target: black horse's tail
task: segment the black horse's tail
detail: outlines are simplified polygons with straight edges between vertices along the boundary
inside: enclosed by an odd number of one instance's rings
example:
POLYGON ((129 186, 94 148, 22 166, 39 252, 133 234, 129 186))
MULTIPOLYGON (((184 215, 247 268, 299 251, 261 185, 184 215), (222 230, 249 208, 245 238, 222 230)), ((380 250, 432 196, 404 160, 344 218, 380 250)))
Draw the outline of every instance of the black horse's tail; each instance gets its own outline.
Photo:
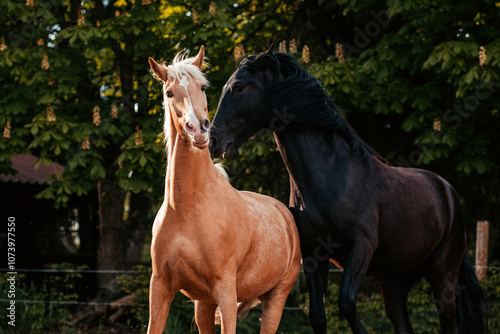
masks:
POLYGON ((486 333, 488 329, 488 323, 489 309, 485 292, 480 285, 474 269, 471 264, 467 254, 465 254, 461 265, 458 280, 458 284, 456 290, 456 312, 457 322, 460 334, 479 334, 486 333))

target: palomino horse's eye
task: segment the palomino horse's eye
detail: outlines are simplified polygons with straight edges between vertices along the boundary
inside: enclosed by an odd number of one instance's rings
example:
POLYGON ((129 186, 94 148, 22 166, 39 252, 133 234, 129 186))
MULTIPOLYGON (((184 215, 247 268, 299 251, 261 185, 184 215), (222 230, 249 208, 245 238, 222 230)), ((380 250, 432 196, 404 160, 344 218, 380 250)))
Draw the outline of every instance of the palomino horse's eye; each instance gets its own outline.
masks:
POLYGON ((167 91, 166 95, 168 96, 166 97, 172 98, 173 97, 173 93, 171 91, 167 91))
POLYGON ((201 91, 204 92, 205 92, 206 88, 206 86, 204 85, 201 86, 201 91))

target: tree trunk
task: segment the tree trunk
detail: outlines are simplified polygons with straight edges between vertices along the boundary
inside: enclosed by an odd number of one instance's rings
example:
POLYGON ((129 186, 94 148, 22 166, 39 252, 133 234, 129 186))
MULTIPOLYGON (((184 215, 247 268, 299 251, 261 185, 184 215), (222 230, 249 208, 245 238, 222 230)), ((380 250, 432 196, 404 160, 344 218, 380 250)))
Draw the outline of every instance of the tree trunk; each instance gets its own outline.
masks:
MULTIPOLYGON (((122 224, 124 192, 113 180, 103 179, 98 182, 99 210, 100 226, 99 230, 100 236, 100 245, 99 268, 102 270, 121 270, 123 266, 122 224)), ((111 273, 104 273, 100 275, 100 285, 105 286, 109 284, 117 274, 111 273)))
POLYGON ((153 219, 148 218, 152 201, 149 194, 140 193, 131 195, 129 203, 130 211, 127 219, 125 223, 127 231, 128 239, 127 237, 128 245, 126 251, 125 264, 127 268, 132 267, 140 263, 141 263, 142 256, 144 249, 145 239, 147 228, 151 228, 151 223, 153 219))
POLYGON ((144 240, 146 233, 145 223, 141 222, 140 224, 136 225, 132 235, 129 241, 128 247, 126 250, 126 266, 132 267, 137 264, 141 263, 142 256, 144 248, 144 240))

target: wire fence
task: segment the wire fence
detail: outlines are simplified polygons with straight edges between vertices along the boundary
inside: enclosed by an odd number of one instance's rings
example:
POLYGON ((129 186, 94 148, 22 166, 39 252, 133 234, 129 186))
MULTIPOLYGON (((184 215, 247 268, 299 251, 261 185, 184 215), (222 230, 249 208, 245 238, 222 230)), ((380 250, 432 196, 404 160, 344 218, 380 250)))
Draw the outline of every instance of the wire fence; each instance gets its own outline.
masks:
MULTIPOLYGON (((85 269, 16 269, 14 273, 35 273, 58 274, 128 274, 132 275, 140 273, 136 270, 107 270, 85 269)), ((127 302, 121 303, 114 301, 107 302, 89 301, 85 302, 81 301, 69 301, 47 300, 39 300, 17 299, 15 302, 27 304, 53 304, 79 306, 107 306, 112 305, 118 307, 131 305, 127 302)), ((307 308, 297 307, 289 307, 285 306, 283 310, 294 311, 302 311, 307 310, 307 308)), ((500 270, 500 267, 496 266, 474 266, 474 268, 485 268, 488 270, 500 270)), ((330 268, 329 273, 343 273, 341 269, 330 268)), ((13 273, 12 270, 4 268, 0 268, 0 272, 13 273)), ((0 303, 9 303, 11 299, 0 299, 0 303)), ((137 304, 143 306, 148 306, 145 304, 137 304)), ((301 274, 304 274, 303 270, 301 270, 301 274)))
MULTIPOLYGON (((116 275, 125 274, 134 275, 140 272, 136 270, 107 270, 85 269, 31 269, 25 268, 21 269, 17 269, 13 272, 12 270, 4 268, 0 268, 0 272, 20 274, 25 273, 34 273, 57 274, 118 274, 116 275)), ((127 306, 131 305, 128 303, 118 303, 115 301, 106 302, 90 301, 85 302, 81 301, 69 301, 47 300, 38 300, 16 299, 16 303, 33 304, 52 304, 78 306, 107 306, 112 305, 116 307, 127 306)), ((291 307, 285 306, 283 310, 294 311, 303 311, 308 308, 296 307, 291 307)), ((329 273, 342 273, 341 269, 330 268, 329 273)), ((0 303, 9 303, 10 299, 0 299, 0 303)), ((136 304, 140 306, 148 306, 145 304, 136 304)), ((301 270, 301 274, 303 274, 303 270, 301 270)))
MULTIPOLYGON (((107 273, 116 274, 135 274, 139 272, 136 270, 104 270, 82 269, 16 269, 15 272, 18 273, 88 273, 103 274, 107 273)), ((342 269, 333 269, 329 269, 329 273, 336 272, 342 272, 342 269)), ((0 272, 13 272, 11 269, 0 268, 0 272)))
POLYGON ((12 270, 10 269, 0 268, 0 272, 5 272, 28 273, 66 273, 70 274, 83 273, 106 274, 135 274, 139 272, 136 270, 104 270, 82 269, 18 269, 12 270))
MULTIPOLYGON (((4 268, 0 268, 0 272, 30 273, 66 273, 71 274, 82 273, 105 274, 136 274, 140 271, 134 270, 108 270, 86 269, 17 269, 13 270, 4 268)), ((491 266, 477 265, 473 265, 473 268, 485 268, 489 270, 499 270, 500 268, 499 266, 491 266)), ((340 273, 344 270, 331 268, 329 271, 331 273, 340 273)), ((303 273, 303 270, 300 271, 303 273)))

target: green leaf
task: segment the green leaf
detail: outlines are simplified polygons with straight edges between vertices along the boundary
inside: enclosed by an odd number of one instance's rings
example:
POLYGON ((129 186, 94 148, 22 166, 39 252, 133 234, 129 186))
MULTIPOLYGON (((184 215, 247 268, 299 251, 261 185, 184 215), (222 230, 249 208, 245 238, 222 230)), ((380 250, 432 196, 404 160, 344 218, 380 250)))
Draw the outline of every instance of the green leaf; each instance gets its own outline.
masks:
POLYGON ((144 167, 146 165, 147 161, 146 157, 143 155, 142 154, 139 160, 139 163, 141 167, 144 167))
POLYGON ((40 104, 45 104, 50 103, 54 101, 55 101, 55 99, 54 95, 48 92, 45 92, 43 96, 38 99, 37 103, 40 104))
POLYGON ((407 132, 409 132, 416 126, 417 122, 414 114, 412 114, 405 120, 402 126, 403 130, 404 130, 407 132))
POLYGON ((101 178, 105 178, 105 171, 101 163, 95 162, 97 163, 94 163, 90 171, 90 175, 96 177, 101 178))
POLYGON ((69 129, 69 128, 66 122, 65 121, 62 125, 62 132, 63 134, 67 134, 67 133, 69 129))
POLYGON ((481 161, 477 161, 476 164, 476 168, 478 173, 480 174, 484 174, 486 172, 487 168, 486 169, 486 164, 485 164, 481 161))
POLYGON ((69 38, 69 42, 72 46, 78 37, 77 33, 73 33, 70 39, 69 38))
POLYGON ((35 122, 31 128, 31 133, 32 135, 36 135, 38 132, 38 124, 36 123, 35 122))
POLYGON ((53 192, 51 188, 47 188, 43 190, 43 191, 36 195, 34 196, 38 199, 44 199, 55 200, 55 197, 53 192))
POLYGON ((433 66, 438 62, 438 58, 435 52, 434 51, 424 63, 423 66, 424 69, 428 69, 433 66))

